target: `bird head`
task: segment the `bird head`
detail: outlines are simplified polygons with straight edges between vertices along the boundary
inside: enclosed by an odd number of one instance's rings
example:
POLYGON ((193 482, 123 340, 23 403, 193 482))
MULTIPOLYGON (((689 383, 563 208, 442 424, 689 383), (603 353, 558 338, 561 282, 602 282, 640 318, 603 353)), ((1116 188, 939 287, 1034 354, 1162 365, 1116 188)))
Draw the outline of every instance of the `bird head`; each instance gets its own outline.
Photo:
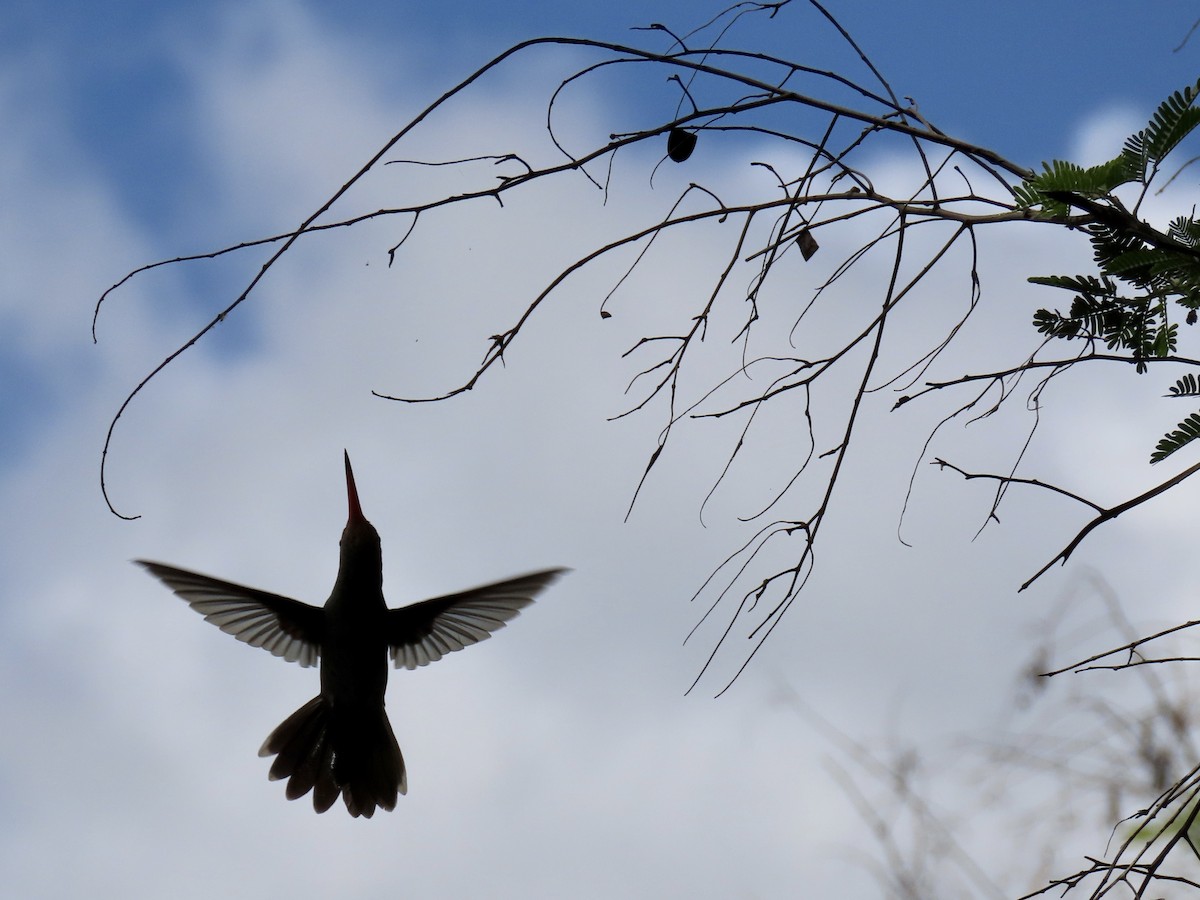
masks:
POLYGON ((363 514, 348 453, 345 453, 345 466, 348 500, 348 519, 340 542, 343 571, 348 563, 365 570, 378 572, 381 567, 381 542, 377 531, 363 514))

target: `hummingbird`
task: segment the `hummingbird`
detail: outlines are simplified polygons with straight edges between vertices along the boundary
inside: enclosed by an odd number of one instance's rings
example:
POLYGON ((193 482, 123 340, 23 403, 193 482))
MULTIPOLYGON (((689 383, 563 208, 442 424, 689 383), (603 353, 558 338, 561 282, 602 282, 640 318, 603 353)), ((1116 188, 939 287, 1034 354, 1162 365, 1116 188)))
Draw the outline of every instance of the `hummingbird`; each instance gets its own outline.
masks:
POLYGON ((276 756, 268 774, 271 780, 287 779, 285 794, 292 801, 312 791, 315 812, 325 813, 341 795, 351 816, 371 818, 377 807, 390 811, 407 788, 406 767, 384 705, 389 653, 396 668, 415 669, 485 639, 514 618, 567 569, 549 569, 396 608, 388 608, 383 594, 381 540, 376 530, 363 515, 347 451, 345 461, 349 514, 340 542, 340 564, 335 584, 324 608, 157 562, 135 560, 208 620, 237 639, 304 667, 320 666, 320 693, 293 713, 271 732, 258 753, 262 757, 276 756))

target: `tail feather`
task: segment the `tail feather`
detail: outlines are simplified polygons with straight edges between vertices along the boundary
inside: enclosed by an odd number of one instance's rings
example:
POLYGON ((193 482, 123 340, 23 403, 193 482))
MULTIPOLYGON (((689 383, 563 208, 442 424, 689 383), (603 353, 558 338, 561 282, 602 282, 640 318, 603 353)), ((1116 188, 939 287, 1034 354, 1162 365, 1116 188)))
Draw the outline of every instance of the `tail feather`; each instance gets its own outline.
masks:
POLYGON ((377 807, 392 811, 399 795, 407 792, 406 775, 402 756, 384 708, 365 708, 355 705, 336 708, 319 695, 294 712, 269 735, 259 752, 259 756, 277 755, 269 774, 271 780, 289 779, 285 792, 288 799, 297 799, 312 790, 314 809, 319 813, 326 811, 342 795, 350 815, 370 818, 377 807))
POLYGON ((406 793, 406 775, 399 747, 385 712, 381 709, 376 713, 352 706, 333 709, 333 732, 339 736, 332 769, 334 779, 342 786, 343 798, 351 815, 371 817, 376 806, 390 811, 395 807, 398 794, 406 793))

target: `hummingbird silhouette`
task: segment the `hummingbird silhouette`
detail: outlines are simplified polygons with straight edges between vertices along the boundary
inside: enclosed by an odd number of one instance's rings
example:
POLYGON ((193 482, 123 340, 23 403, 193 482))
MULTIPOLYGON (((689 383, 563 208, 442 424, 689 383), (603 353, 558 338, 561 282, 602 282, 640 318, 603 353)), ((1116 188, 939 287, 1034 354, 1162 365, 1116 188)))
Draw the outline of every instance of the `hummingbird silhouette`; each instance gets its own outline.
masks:
POLYGON ((389 653, 396 668, 415 669, 487 638, 514 618, 567 569, 550 569, 389 610, 383 595, 381 543, 377 531, 363 515, 348 454, 345 460, 349 515, 340 543, 340 563, 336 582, 323 608, 157 562, 135 560, 208 620, 239 640, 305 667, 320 665, 320 693, 289 716, 266 739, 258 755, 276 756, 269 773, 270 780, 287 779, 286 796, 292 801, 312 791, 314 809, 322 814, 342 796, 351 816, 371 817, 377 807, 390 811, 407 788, 405 764, 385 709, 389 653))

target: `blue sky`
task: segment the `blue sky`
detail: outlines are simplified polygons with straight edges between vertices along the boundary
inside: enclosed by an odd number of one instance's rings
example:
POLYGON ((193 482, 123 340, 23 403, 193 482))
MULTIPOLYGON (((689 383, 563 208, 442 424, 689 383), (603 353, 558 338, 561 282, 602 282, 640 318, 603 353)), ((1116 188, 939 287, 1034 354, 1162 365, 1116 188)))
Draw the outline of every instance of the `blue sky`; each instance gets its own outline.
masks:
MULTIPOLYGON (((796 695, 857 740, 920 744, 936 761, 941 739, 993 727, 1007 708, 1037 620, 1095 566, 1155 624, 1185 618, 1195 572, 1180 558, 1191 515, 1182 502, 1110 527, 1036 590, 1017 596, 1014 587, 1074 533, 1079 513, 1037 497, 1009 508, 1002 526, 973 543, 987 493, 922 471, 902 547, 895 534, 906 481, 939 407, 881 418, 837 515, 820 576, 737 688, 719 701, 683 694, 712 643, 679 644, 697 617, 687 598, 742 533, 731 522, 765 490, 752 473, 697 518, 729 434, 697 430, 649 484, 628 524, 623 515, 658 426, 654 419, 606 420, 624 408, 625 349, 650 296, 667 317, 708 284, 702 263, 721 254, 717 235, 663 248, 661 262, 614 301, 617 314, 602 329, 596 311, 613 273, 573 281, 491 379, 450 405, 398 406, 370 397, 371 389, 417 394, 451 387, 557 260, 624 225, 662 214, 689 177, 744 187, 753 148, 704 144, 690 169, 626 175, 607 207, 578 182, 430 225, 389 270, 385 253, 405 227, 388 220, 302 245, 244 308, 149 387, 119 425, 108 470, 115 503, 142 518, 125 523, 107 513, 97 485, 100 450, 110 417, 136 381, 241 289, 262 259, 251 254, 151 272, 113 295, 90 342, 91 310, 99 293, 135 266, 289 228, 309 213, 419 107, 511 42, 548 32, 635 42, 626 26, 658 20, 687 30, 718 3, 211 4, 10 2, 0 7, 0 229, 7 252, 0 273, 0 495, 10 523, 0 562, 4 735, 0 739, 0 863, 20 896, 129 896, 131 877, 146 896, 277 896, 350 890, 362 896, 795 896, 875 897, 858 816, 829 770, 838 753, 785 698, 796 695), (331 583, 344 511, 341 448, 353 455, 365 512, 383 534, 387 587, 393 605, 550 565, 577 570, 494 640, 392 683, 389 708, 410 768, 410 794, 393 814, 365 823, 286 801, 255 752, 266 733, 317 689, 315 676, 224 637, 127 562, 138 556, 158 559, 320 603, 331 583)), ((1185 7, 1130 23, 1128 4, 1072 2, 829 4, 895 87, 939 127, 1032 166, 1048 157, 1113 151, 1166 94, 1195 81, 1200 42, 1172 53, 1193 22, 1185 7)), ((1146 483, 1147 436, 1175 422, 1125 382, 1064 399, 1029 464, 1107 499, 1146 483), (1085 423, 1093 430, 1084 460, 1071 443, 1085 423)), ((413 155, 460 155, 462 146, 511 146, 540 135, 545 73, 571 58, 557 53, 519 64, 465 99, 415 141, 413 155)), ((987 298, 1008 297, 1006 332, 1023 341, 1031 307, 1025 276, 1088 260, 1087 247, 1038 234, 1000 232, 984 251, 987 298)), ((799 0, 759 34, 764 48, 832 69, 855 65, 799 0)), ((576 95, 570 126, 603 134, 660 95, 620 83, 576 95)), ((452 184, 445 175, 390 166, 353 203, 369 208, 452 184)), ((766 473, 787 466, 791 422, 754 462, 766 473)), ((952 435, 951 447, 1003 466, 1004 452, 952 435)), ((986 854, 1001 844, 987 823, 970 836, 986 854)), ((940 786, 951 808, 964 795, 940 786)))
MULTIPOLYGON (((915 98, 926 116, 946 130, 1032 165, 1067 151, 1075 111, 1113 102, 1144 110, 1192 80, 1191 47, 1172 53, 1190 29, 1189 9, 1161 9, 1132 23, 1128 5, 1114 2, 1047 4, 1022 0, 1001 4, 968 5, 946 2, 830 6, 901 95, 915 98)), ((173 223, 182 174, 204 168, 175 117, 187 86, 172 51, 180 40, 199 46, 216 38, 227 6, 222 4, 68 3, 48 17, 42 4, 12 2, 0 44, 9 60, 40 59, 51 79, 37 86, 67 119, 72 136, 94 149, 94 158, 134 212, 154 228, 173 223)), ((407 62, 434 85, 448 84, 470 67, 524 38, 548 33, 622 41, 634 39, 629 27, 659 20, 671 25, 698 24, 723 5, 674 1, 650 4, 529 2, 510 4, 461 3, 450 8, 412 2, 314 4, 310 12, 325 34, 352 37, 385 61, 397 41, 405 41, 407 62)), ((798 2, 782 12, 773 31, 756 30, 764 50, 784 53, 811 32, 826 33, 816 15, 798 2)), ((803 44, 802 63, 840 66, 842 49, 833 41, 823 39, 803 44)), ((405 87, 378 71, 380 83, 400 92, 405 87)))

